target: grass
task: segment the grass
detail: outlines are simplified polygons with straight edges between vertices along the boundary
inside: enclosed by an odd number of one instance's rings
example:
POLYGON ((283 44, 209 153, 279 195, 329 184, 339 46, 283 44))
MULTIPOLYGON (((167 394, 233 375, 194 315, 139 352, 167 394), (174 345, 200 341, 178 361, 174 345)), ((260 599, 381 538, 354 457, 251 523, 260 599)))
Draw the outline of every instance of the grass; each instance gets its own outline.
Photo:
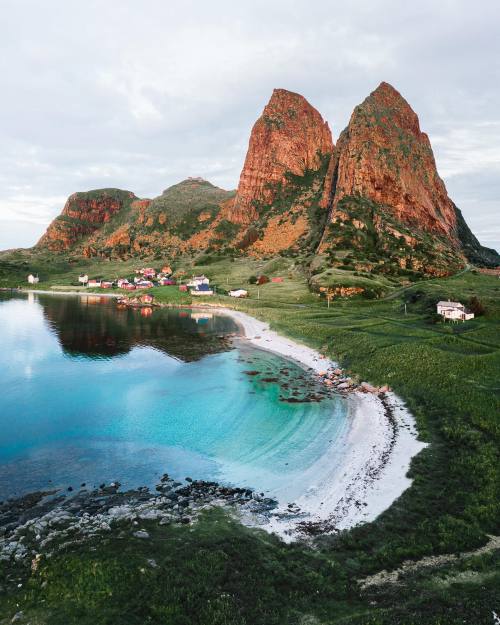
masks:
MULTIPOLYGON (((412 486, 376 521, 333 537, 318 539, 314 551, 302 545, 287 546, 258 531, 249 530, 219 514, 209 515, 193 527, 151 528, 151 542, 110 538, 90 546, 79 547, 44 563, 27 584, 18 590, 12 569, 3 571, 0 613, 11 619, 18 602, 32 623, 208 623, 221 624, 325 623, 350 625, 492 623, 491 610, 500 608, 498 553, 416 575, 396 587, 382 587, 367 594, 360 591, 356 579, 385 568, 395 568, 405 560, 472 549, 486 542, 488 533, 500 534, 500 421, 500 280, 470 271, 453 277, 419 282, 404 291, 393 290, 393 299, 368 300, 361 298, 334 300, 330 308, 307 288, 307 276, 295 259, 213 259, 199 266, 196 258, 183 258, 176 267, 190 274, 206 273, 219 288, 247 287, 251 297, 241 301, 222 296, 197 300, 233 306, 270 322, 274 329, 302 341, 334 357, 359 378, 376 383, 388 383, 403 397, 416 417, 421 435, 430 445, 411 463, 412 486), (464 324, 431 323, 429 313, 438 299, 467 300, 476 295, 485 306, 486 314, 464 324), (284 282, 248 286, 248 277, 262 273, 284 277, 284 282), (158 560, 158 570, 143 564, 150 556, 158 560)), ((171 286, 153 289, 158 301, 188 306, 192 298, 171 286)), ((132 271, 133 265, 93 262, 84 266, 90 272, 132 271)), ((81 267, 55 266, 47 281, 62 284, 65 276, 77 276, 81 267)))

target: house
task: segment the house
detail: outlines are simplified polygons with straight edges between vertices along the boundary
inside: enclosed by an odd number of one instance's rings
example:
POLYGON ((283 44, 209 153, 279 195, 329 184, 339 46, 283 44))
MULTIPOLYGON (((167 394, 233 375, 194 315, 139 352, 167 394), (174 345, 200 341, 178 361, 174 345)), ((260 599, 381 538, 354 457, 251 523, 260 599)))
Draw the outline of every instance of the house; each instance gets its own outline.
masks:
POLYGON ((247 297, 249 292, 243 289, 237 289, 235 290, 230 290, 229 292, 229 296, 232 297, 238 298, 247 297))
POLYGON ((204 295, 210 296, 214 294, 214 292, 212 288, 207 284, 203 283, 196 285, 196 288, 190 290, 190 294, 193 295, 197 296, 204 295))
POLYGON ((102 283, 101 279, 89 279, 87 283, 87 287, 92 288, 100 288, 102 283))
POLYGON ((89 279, 87 274, 80 274, 79 278, 78 279, 79 283, 85 286, 86 285, 87 285, 89 279))
POLYGON ((467 309, 466 309, 464 305, 459 302, 443 301, 439 301, 437 304, 437 313, 445 319, 454 320, 458 321, 459 320, 463 321, 475 318, 474 317, 474 313, 467 309))
POLYGON ((109 281, 102 281, 101 284, 101 288, 108 289, 113 287, 113 282, 109 281))
POLYGON ((162 268, 161 273, 168 276, 172 274, 173 272, 172 268, 169 266, 167 265, 162 268))
POLYGON ((31 274, 27 277, 28 283, 32 284, 36 284, 39 282, 39 278, 37 274, 36 276, 32 274, 31 274))
POLYGON ((193 276, 192 280, 187 283, 187 286, 191 288, 195 288, 202 284, 205 285, 209 285, 210 281, 208 278, 203 275, 201 276, 193 276))
POLYGON ((174 285, 176 284, 176 280, 171 278, 168 278, 164 277, 159 280, 158 283, 161 286, 167 286, 174 285))
POLYGON ((125 288, 125 284, 129 284, 128 279, 124 278, 119 278, 117 281, 117 287, 120 288, 125 288))
POLYGON ((156 276, 156 272, 155 269, 151 268, 145 268, 141 270, 141 272, 144 278, 153 278, 156 276))
POLYGON ((136 285, 132 283, 126 282, 128 283, 123 284, 121 288, 128 290, 134 290, 136 289, 136 285))
POLYGON ((137 289, 141 289, 150 288, 154 286, 152 282, 148 280, 140 280, 142 281, 138 281, 135 286, 136 286, 137 289))

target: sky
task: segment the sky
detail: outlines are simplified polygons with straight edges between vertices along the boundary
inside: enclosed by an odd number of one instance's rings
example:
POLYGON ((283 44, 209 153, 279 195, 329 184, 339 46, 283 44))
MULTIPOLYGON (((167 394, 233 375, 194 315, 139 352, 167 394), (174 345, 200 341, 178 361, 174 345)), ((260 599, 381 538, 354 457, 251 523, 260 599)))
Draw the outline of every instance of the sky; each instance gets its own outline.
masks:
POLYGON ((384 80, 400 91, 420 117, 421 129, 429 134, 441 177, 480 242, 500 250, 500 3, 496 0, 421 0, 409 4, 396 0, 285 0, 252 1, 200 0, 0 0, 0 81, 0 249, 33 245, 73 192, 112 186, 133 191, 140 197, 156 197, 167 187, 189 176, 201 176, 226 189, 237 187, 251 128, 276 86, 301 93, 328 120, 335 140, 348 122, 353 108, 384 80))

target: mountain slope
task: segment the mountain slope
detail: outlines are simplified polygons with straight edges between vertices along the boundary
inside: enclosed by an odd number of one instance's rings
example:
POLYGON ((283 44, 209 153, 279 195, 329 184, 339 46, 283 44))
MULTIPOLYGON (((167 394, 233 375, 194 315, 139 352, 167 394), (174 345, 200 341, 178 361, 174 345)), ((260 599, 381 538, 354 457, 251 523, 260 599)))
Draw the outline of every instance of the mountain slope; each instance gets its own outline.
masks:
POLYGON ((494 259, 494 255, 479 252, 477 240, 472 241, 466 233, 465 223, 447 194, 446 187, 439 176, 428 136, 420 130, 418 118, 404 98, 390 85, 383 83, 353 111, 348 127, 341 133, 327 175, 322 205, 330 211, 329 221, 319 250, 333 258, 337 251, 351 252, 351 261, 357 268, 383 273, 398 273, 405 271, 434 275, 447 275, 463 266, 468 252, 475 249, 475 258, 494 259), (468 237, 469 242, 464 248, 463 237, 468 237))
POLYGON ((131 192, 118 189, 100 189, 91 191, 75 193, 69 197, 60 215, 54 219, 35 247, 56 252, 67 251, 109 222, 117 215, 130 207, 131 203, 138 198, 131 192))
POLYGON ((317 110, 301 95, 277 88, 252 128, 248 148, 237 191, 225 191, 200 178, 190 178, 170 187, 154 200, 138 199, 132 192, 115 189, 103 189, 71 195, 61 215, 55 219, 35 249, 69 253, 76 257, 130 258, 136 256, 157 258, 204 251, 260 257, 282 255, 301 256, 319 255, 314 264, 315 282, 321 285, 321 274, 332 269, 361 272, 369 279, 372 274, 417 277, 424 275, 449 275, 469 262, 500 266, 500 255, 482 246, 471 232, 458 209, 448 196, 444 183, 438 174, 429 138, 420 129, 418 117, 404 98, 390 84, 382 83, 353 111, 348 125, 334 146, 328 125, 317 110))

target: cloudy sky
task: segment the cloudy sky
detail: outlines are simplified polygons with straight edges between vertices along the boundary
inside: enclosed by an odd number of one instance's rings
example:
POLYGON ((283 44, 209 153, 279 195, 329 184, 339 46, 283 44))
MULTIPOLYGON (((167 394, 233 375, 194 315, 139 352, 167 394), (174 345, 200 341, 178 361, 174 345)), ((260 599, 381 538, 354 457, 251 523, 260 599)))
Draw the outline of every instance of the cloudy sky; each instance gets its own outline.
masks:
POLYGON ((434 0, 403 3, 399 0, 325 1, 125 0, 0 0, 0 76, 2 87, 0 110, 0 248, 32 245, 62 208, 66 197, 75 191, 104 187, 119 187, 148 198, 159 194, 164 188, 191 175, 200 175, 225 188, 236 187, 251 128, 275 86, 301 92, 328 119, 335 139, 347 123, 352 109, 383 80, 390 82, 405 96, 420 117, 421 127, 430 135, 440 173, 451 195, 482 243, 500 249, 500 3, 496 0, 434 0))

